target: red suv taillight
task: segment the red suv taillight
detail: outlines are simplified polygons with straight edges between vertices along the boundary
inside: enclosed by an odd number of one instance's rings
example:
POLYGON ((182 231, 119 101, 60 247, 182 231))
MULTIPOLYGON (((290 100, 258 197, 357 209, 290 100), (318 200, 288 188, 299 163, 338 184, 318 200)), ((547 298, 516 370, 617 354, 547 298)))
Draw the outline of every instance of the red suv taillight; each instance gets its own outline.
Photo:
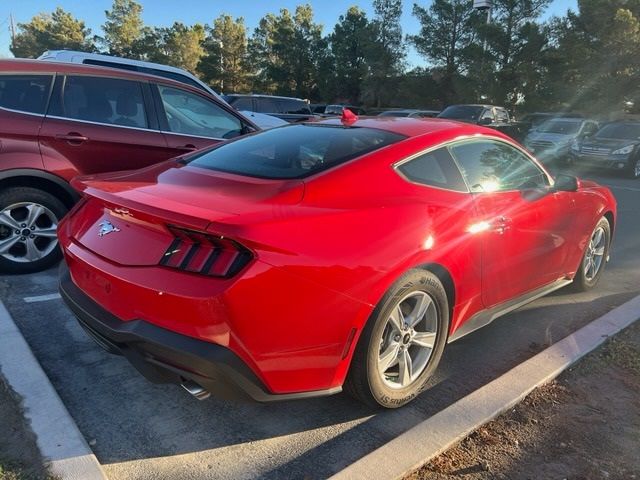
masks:
POLYGON ((168 228, 175 238, 160 261, 160 265, 175 268, 189 272, 202 274, 217 277, 229 278, 236 274, 250 262, 253 256, 249 250, 233 240, 200 232, 192 231, 170 226, 168 228))

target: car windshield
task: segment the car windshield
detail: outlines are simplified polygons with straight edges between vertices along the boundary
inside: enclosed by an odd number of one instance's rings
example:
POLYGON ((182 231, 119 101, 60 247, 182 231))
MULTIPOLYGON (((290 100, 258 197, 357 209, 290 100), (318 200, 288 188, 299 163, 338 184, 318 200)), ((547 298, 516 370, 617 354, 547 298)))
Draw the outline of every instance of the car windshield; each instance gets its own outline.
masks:
POLYGON ((453 119, 478 120, 479 117, 484 110, 484 107, 480 106, 471 106, 455 105, 447 107, 447 108, 437 116, 440 118, 453 119))
POLYGON ((343 106, 339 105, 328 105, 325 109, 325 114, 342 114, 343 108, 343 106))
POLYGON ((635 140, 640 139, 640 123, 616 123, 612 124, 606 125, 597 132, 595 136, 597 138, 624 139, 622 140, 635 140))
POLYGON ((280 179, 302 178, 407 138, 401 135, 381 130, 358 127, 347 128, 342 126, 297 124, 268 130, 221 145, 190 158, 189 165, 259 178, 280 179))
POLYGON ((576 133, 579 129, 582 123, 583 122, 578 121, 574 121, 550 120, 543 123, 537 127, 537 131, 543 133, 553 133, 557 134, 568 135, 576 133))

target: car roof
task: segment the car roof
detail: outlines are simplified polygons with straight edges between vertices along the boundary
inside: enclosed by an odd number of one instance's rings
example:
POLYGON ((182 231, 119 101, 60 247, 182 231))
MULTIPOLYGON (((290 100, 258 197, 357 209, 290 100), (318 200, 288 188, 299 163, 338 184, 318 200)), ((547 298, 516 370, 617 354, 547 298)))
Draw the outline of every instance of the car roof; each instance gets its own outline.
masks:
POLYGON ((137 72, 115 68, 75 63, 71 63, 52 61, 46 61, 30 59, 0 59, 0 70, 6 73, 11 71, 30 72, 53 73, 55 72, 64 73, 90 74, 108 77, 135 80, 152 81, 156 83, 162 83, 188 89, 195 92, 206 93, 203 90, 185 83, 159 76, 145 73, 137 72))
MULTIPOLYGON (((205 85, 201 80, 186 70, 171 66, 147 61, 130 59, 116 56, 78 51, 70 50, 46 50, 38 59, 49 59, 50 57, 57 58, 65 58, 82 57, 82 58, 99 60, 107 62, 138 66, 152 68, 182 74, 191 78, 205 85)), ((66 61, 62 63, 68 63, 66 61)))
MULTIPOLYGON (((487 128, 447 119, 431 118, 421 118, 382 116, 375 116, 371 117, 361 117, 349 126, 358 127, 373 128, 403 135, 410 137, 415 137, 430 133, 441 132, 448 130, 458 131, 460 135, 489 134, 499 137, 503 136, 500 132, 487 128)), ((310 125, 343 125, 341 118, 332 118, 310 123, 310 125)))

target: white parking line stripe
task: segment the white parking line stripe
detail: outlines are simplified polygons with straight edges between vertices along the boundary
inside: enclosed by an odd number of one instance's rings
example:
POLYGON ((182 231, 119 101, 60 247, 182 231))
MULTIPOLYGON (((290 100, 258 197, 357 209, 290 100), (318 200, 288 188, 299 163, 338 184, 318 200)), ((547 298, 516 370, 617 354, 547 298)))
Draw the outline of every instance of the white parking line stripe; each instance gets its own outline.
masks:
POLYGON ((53 477, 66 480, 107 480, 102 468, 46 375, 39 364, 14 321, 0 300, 0 370, 11 388, 21 397, 26 419, 35 435, 38 448, 43 457, 47 458, 53 477))
POLYGON ((32 303, 52 300, 56 300, 61 298, 60 294, 59 293, 55 293, 53 294, 25 297, 23 298, 24 302, 28 303, 32 303))
POLYGON ((519 402, 534 389, 554 379, 570 366, 608 339, 640 318, 640 296, 637 296, 530 358, 496 379, 468 395, 335 474, 330 480, 365 480, 373 478, 380 480, 399 480, 463 439, 472 432, 519 402))

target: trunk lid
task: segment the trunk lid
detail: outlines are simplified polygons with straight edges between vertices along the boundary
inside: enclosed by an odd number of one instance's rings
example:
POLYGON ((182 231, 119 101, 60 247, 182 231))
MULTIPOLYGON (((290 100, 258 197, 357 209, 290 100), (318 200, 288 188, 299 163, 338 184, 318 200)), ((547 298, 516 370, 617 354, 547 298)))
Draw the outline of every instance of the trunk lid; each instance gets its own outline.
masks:
POLYGON ((159 264, 170 247, 176 240, 175 231, 168 227, 177 227, 188 231, 205 232, 210 223, 223 224, 234 224, 246 215, 273 212, 276 206, 297 204, 301 201, 304 191, 304 184, 299 180, 267 180, 245 177, 187 166, 172 162, 133 172, 124 172, 76 178, 71 183, 86 197, 86 204, 72 217, 70 226, 74 239, 79 243, 100 256, 118 264, 132 266, 146 266, 159 264))

